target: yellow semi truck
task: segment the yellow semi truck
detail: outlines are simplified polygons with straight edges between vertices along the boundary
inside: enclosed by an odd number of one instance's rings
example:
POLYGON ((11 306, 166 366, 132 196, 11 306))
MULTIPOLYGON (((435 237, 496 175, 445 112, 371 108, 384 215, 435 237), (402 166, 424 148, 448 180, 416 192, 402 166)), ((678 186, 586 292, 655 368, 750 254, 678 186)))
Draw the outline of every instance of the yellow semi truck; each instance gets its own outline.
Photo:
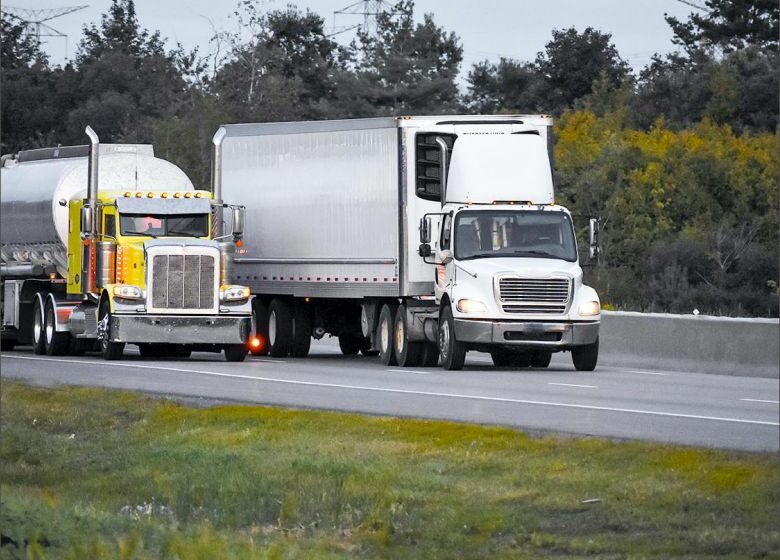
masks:
POLYGON ((228 283, 232 255, 241 243, 244 207, 228 205, 208 191, 195 189, 185 174, 170 162, 155 157, 151 145, 101 144, 91 127, 86 127, 90 145, 30 150, 2 158, 2 192, 0 199, 0 274, 2 302, 2 349, 9 350, 20 344, 31 344, 36 354, 78 354, 90 350, 100 351, 106 360, 121 359, 126 344, 137 344, 143 357, 187 357, 193 350, 223 352, 228 361, 243 361, 252 331, 250 289, 228 283))

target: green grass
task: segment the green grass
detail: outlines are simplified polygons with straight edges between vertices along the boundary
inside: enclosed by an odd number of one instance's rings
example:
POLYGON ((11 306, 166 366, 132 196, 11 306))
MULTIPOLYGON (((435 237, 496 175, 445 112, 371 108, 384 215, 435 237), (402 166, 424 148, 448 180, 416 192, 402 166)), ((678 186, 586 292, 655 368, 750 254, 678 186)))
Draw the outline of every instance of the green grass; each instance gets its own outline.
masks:
POLYGON ((562 557, 640 558, 779 557, 780 481, 777 455, 713 451, 653 444, 532 436, 502 428, 249 406, 193 407, 131 393, 79 388, 43 389, 5 381, 2 386, 2 500, 0 532, 18 544, 2 546, 0 558, 168 558, 172 559, 225 558, 519 558, 562 557))

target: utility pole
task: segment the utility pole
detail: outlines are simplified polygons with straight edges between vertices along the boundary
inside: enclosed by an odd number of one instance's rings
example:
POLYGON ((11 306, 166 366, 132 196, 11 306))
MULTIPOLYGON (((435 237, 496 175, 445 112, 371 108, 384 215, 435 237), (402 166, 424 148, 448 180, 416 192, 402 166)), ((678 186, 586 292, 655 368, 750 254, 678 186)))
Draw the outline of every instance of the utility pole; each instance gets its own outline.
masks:
POLYGON ((376 20, 377 16, 384 13, 391 16, 400 15, 400 13, 393 10, 392 4, 386 0, 359 0, 347 6, 333 12, 333 25, 330 37, 356 29, 362 28, 363 32, 373 36, 377 33, 376 20), (363 24, 356 24, 336 27, 336 16, 363 16, 363 24))
POLYGON ((10 6, 3 6, 2 12, 15 19, 25 26, 26 32, 28 36, 34 36, 38 45, 41 46, 41 37, 59 37, 65 39, 65 43, 66 61, 68 58, 68 35, 52 27, 45 22, 47 22, 65 15, 85 9, 89 5, 80 5, 59 8, 45 9, 33 9, 10 6))

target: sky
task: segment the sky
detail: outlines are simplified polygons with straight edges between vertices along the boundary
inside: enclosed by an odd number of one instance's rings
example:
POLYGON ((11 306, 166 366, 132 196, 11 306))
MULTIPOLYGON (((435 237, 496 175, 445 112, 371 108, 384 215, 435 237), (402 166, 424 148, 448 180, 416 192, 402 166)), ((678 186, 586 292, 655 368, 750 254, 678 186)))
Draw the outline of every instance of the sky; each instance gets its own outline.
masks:
MULTIPOLYGON (((462 79, 473 63, 487 59, 495 61, 502 57, 531 61, 550 39, 552 30, 574 26, 580 31, 589 26, 610 34, 622 58, 636 70, 647 64, 654 53, 666 53, 674 50, 671 40, 672 34, 664 19, 664 12, 685 19, 694 8, 678 0, 416 0, 415 18, 421 19, 423 13, 433 13, 436 24, 448 31, 454 31, 460 38, 465 53, 461 69, 462 79)), ((235 0, 136 0, 136 9, 141 26, 151 30, 159 30, 173 47, 178 41, 186 48, 200 47, 200 52, 208 52, 214 29, 225 30, 234 28, 228 15, 236 8, 235 0)), ((48 37, 44 46, 53 64, 60 64, 75 54, 83 24, 98 22, 110 5, 110 0, 10 0, 4 3, 5 8, 14 6, 32 9, 49 9, 76 6, 85 1, 90 3, 87 8, 47 22, 57 30, 68 35, 68 39, 48 37)), ((330 32, 334 23, 334 13, 355 0, 263 0, 261 4, 270 9, 281 9, 292 3, 303 9, 308 8, 324 17, 330 32)), ((362 16, 336 16, 335 24, 339 27, 362 23, 362 16)), ((345 33, 335 37, 337 41, 350 42, 351 34, 345 33)))

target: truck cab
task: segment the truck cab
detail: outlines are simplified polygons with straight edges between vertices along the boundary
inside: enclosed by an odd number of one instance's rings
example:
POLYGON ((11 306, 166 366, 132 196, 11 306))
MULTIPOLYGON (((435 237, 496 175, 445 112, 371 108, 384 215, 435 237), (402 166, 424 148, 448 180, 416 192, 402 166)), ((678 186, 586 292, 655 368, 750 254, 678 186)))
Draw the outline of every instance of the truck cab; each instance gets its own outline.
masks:
MULTIPOLYGON (((462 369, 467 350, 489 351, 496 366, 548 366, 553 352, 571 350, 575 368, 592 371, 597 363, 600 302, 595 290, 583 283, 573 219, 568 209, 555 204, 550 161, 545 137, 549 123, 542 121, 543 127, 525 127, 506 134, 457 136, 450 143, 440 140, 440 160, 445 170, 440 180, 441 212, 426 214, 420 224, 420 256, 436 267, 435 296, 438 309, 438 341, 442 365, 448 369, 462 369)), ((594 256, 597 221, 591 221, 594 256)))

